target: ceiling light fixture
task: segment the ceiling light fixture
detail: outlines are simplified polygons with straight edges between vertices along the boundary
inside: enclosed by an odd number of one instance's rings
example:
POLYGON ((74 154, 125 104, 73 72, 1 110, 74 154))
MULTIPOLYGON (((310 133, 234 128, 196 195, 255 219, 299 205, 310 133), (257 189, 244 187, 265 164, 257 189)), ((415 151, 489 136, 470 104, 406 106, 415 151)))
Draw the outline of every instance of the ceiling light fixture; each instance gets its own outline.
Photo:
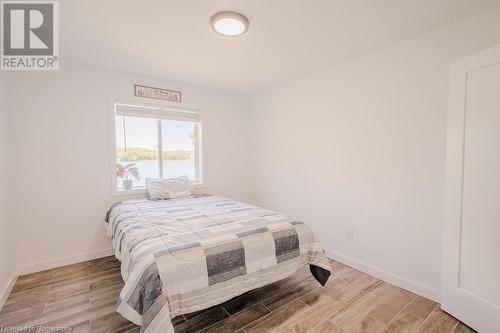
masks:
POLYGON ((237 12, 231 11, 223 11, 212 15, 210 22, 213 30, 222 35, 231 37, 238 36, 246 32, 249 26, 249 22, 247 18, 243 15, 237 12))

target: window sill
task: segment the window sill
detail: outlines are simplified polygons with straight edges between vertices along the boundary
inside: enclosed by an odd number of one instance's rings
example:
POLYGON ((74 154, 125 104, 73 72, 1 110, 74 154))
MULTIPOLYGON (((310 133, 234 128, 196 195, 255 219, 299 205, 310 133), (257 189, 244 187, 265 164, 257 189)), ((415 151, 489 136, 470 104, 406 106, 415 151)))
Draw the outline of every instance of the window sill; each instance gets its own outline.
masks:
MULTIPOLYGON (((112 196, 114 197, 139 196, 144 196, 144 198, 147 194, 147 188, 145 187, 143 188, 137 188, 129 190, 113 190, 112 196)), ((193 184, 193 188, 195 192, 206 189, 206 188, 207 187, 202 184, 193 184)))

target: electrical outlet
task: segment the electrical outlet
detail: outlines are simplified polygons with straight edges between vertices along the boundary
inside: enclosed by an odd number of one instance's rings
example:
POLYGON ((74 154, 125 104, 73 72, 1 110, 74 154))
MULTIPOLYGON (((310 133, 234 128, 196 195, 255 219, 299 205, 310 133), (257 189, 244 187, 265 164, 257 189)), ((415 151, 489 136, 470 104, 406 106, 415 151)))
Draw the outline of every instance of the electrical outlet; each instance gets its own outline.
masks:
POLYGON ((353 240, 354 232, 352 229, 346 229, 346 240, 351 241, 353 240))

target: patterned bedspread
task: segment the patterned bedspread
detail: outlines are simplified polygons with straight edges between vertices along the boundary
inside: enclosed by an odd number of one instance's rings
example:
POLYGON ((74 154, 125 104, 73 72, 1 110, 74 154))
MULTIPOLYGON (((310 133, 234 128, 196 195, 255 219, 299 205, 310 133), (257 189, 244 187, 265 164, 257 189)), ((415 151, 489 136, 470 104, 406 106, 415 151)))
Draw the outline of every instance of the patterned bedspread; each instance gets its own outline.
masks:
POLYGON ((307 225, 272 211, 253 206, 220 196, 200 196, 191 198, 160 201, 138 200, 121 202, 111 207, 106 217, 109 236, 112 240, 116 256, 121 262, 121 271, 125 284, 118 301, 118 312, 131 321, 141 326, 141 332, 174 332, 170 319, 181 314, 198 311, 223 302, 243 293, 287 277, 303 266, 309 264, 313 275, 322 284, 326 283, 330 274, 330 266, 321 245, 307 225))

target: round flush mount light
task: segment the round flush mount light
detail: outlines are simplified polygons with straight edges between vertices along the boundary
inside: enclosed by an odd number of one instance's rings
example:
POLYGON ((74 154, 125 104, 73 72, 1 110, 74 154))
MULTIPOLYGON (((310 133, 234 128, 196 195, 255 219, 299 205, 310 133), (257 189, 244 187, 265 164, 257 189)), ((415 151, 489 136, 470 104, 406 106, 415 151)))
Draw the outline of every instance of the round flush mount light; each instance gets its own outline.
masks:
POLYGON ((246 32, 249 26, 249 22, 247 18, 243 15, 237 12, 231 11, 223 11, 212 15, 210 22, 213 30, 222 35, 231 37, 238 36, 246 32))

